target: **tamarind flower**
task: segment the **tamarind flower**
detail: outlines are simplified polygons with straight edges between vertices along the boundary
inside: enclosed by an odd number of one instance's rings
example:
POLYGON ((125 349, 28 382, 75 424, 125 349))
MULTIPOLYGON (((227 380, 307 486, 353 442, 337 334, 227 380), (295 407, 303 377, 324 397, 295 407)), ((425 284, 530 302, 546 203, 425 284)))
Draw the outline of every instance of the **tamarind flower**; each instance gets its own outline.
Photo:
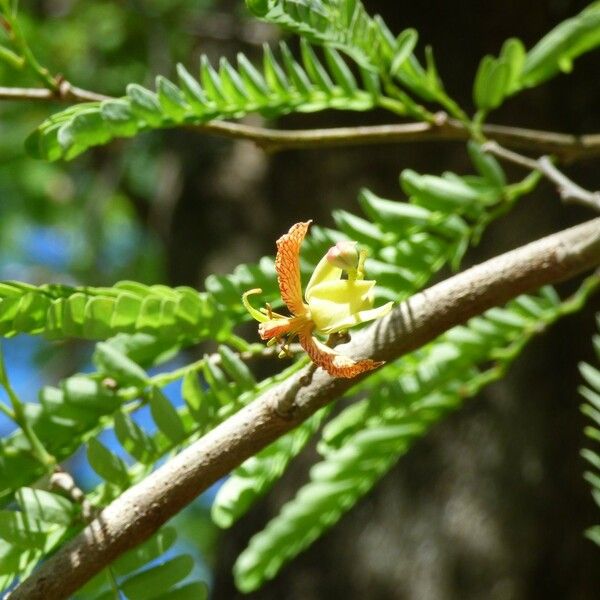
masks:
POLYGON ((300 246, 312 221, 293 224, 287 233, 276 240, 277 252, 275 265, 281 297, 291 314, 289 317, 273 312, 269 306, 258 310, 250 305, 248 296, 261 293, 260 289, 248 290, 242 297, 244 305, 253 318, 259 321, 259 336, 269 344, 282 343, 281 357, 288 354, 289 342, 297 336, 300 344, 315 364, 325 369, 331 376, 349 378, 384 364, 370 359, 355 360, 336 351, 318 339, 314 334, 330 334, 337 333, 364 322, 379 318, 390 312, 393 302, 388 303, 378 308, 373 308, 373 289, 375 281, 363 279, 363 266, 366 254, 357 250, 357 243, 348 241, 340 242, 330 249, 317 265, 308 283, 303 298, 300 275, 300 246), (343 272, 347 272, 347 279, 342 278, 343 272))

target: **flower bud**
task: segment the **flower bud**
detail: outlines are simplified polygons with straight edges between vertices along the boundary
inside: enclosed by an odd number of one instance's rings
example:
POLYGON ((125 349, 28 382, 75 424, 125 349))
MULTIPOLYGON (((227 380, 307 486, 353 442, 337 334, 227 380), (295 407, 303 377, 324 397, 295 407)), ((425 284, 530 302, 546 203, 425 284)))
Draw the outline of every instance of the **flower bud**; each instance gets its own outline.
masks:
POLYGON ((326 255, 327 261, 332 265, 345 271, 350 272, 356 271, 359 264, 359 252, 357 248, 357 242, 344 240, 339 242, 334 246, 329 249, 326 255))

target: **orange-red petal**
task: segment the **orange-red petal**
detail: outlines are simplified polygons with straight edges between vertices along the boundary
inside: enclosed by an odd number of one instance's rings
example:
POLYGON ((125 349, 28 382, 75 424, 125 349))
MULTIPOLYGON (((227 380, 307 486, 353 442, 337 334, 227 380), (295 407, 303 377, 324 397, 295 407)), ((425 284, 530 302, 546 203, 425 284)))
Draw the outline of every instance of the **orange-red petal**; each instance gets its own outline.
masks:
POLYGON ((359 374, 376 368, 385 363, 378 361, 374 361, 370 359, 364 359, 356 361, 344 355, 338 353, 315 338, 312 334, 312 327, 306 327, 299 332, 299 342, 314 363, 327 371, 332 377, 345 378, 353 378, 359 374))
POLYGON ((281 296, 290 312, 295 315, 300 315, 304 313, 305 309, 302 294, 300 274, 300 262, 299 257, 301 244, 305 236, 310 225, 311 221, 297 223, 292 226, 287 233, 280 237, 277 241, 277 252, 275 264, 281 296))

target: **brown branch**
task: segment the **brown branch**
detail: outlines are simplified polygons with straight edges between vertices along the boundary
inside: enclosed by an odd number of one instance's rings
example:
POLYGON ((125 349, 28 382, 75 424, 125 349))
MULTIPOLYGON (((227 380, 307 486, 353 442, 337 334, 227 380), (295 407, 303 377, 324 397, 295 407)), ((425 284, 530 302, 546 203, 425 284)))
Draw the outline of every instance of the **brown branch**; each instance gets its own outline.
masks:
MULTIPOLYGON (((252 141, 267 152, 273 153, 291 149, 308 149, 315 148, 444 140, 449 141, 467 141, 472 135, 460 121, 448 117, 443 113, 438 113, 436 123, 420 122, 366 126, 297 130, 279 130, 217 120, 191 128, 203 133, 252 141)), ((561 161, 569 162, 600 155, 600 135, 588 135, 578 136, 531 129, 489 124, 484 126, 482 130, 485 136, 507 146, 556 155, 561 161)))
MULTIPOLYGON (((444 113, 438 113, 435 123, 423 122, 403 123, 367 126, 296 130, 280 130, 218 120, 199 125, 191 125, 186 128, 206 134, 252 141, 266 152, 274 153, 290 149, 302 149, 443 140, 448 141, 467 141, 471 136, 469 130, 458 120, 449 117, 444 113)), ((482 129, 485 136, 505 146, 555 155, 562 162, 572 162, 600 155, 600 134, 594 134, 578 136, 540 130, 489 124, 482 129)), ((73 86, 67 81, 62 81, 57 89, 0 87, 0 100, 39 100, 72 102, 103 101, 112 97, 73 86)))
MULTIPOLYGON (((138 484, 126 491, 81 532, 46 561, 12 593, 11 600, 57 600, 68 597, 121 554, 144 541, 168 520, 211 485, 245 460, 302 422, 317 410, 348 390, 357 380, 334 379, 318 368, 307 382, 308 367, 264 394, 184 450, 138 484), (282 417, 277 410, 278 405, 290 405, 293 410, 282 417)), ((342 351, 353 356, 368 356, 378 360, 394 360, 432 340, 449 329, 490 308, 543 285, 567 279, 600 264, 600 217, 502 255, 466 271, 415 295, 370 327, 355 335, 342 351)))
POLYGON ((495 141, 489 141, 484 144, 483 149, 487 152, 505 160, 531 170, 537 170, 550 181, 555 184, 561 198, 564 202, 576 203, 600 212, 600 191, 590 191, 583 188, 569 178, 553 164, 552 160, 547 156, 543 156, 538 159, 533 159, 504 148, 495 141))
MULTIPOLYGON (((202 133, 235 139, 243 139, 251 141, 269 154, 291 149, 312 149, 317 148, 421 141, 443 139, 445 135, 451 133, 443 128, 427 122, 403 123, 399 124, 296 130, 280 130, 218 120, 190 128, 202 133)), ((458 136, 456 139, 467 139, 458 136)))

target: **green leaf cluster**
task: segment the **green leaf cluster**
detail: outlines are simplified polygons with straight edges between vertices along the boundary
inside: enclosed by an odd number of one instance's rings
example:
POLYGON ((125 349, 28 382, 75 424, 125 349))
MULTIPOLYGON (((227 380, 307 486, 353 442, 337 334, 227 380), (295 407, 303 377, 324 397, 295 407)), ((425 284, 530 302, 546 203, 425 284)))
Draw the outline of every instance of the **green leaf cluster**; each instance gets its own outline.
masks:
POLYGON ((576 16, 561 23, 548 33, 531 50, 526 51, 521 41, 515 38, 505 41, 498 58, 487 54, 480 62, 473 86, 473 100, 478 109, 486 112, 499 107, 506 98, 524 89, 536 86, 562 72, 569 73, 572 69, 573 61, 579 56, 596 48, 600 43, 600 3, 594 2, 576 16))
POLYGON ((123 597, 133 600, 204 600, 209 597, 207 585, 203 582, 190 579, 194 565, 194 558, 191 554, 180 553, 172 556, 177 536, 174 527, 164 526, 147 541, 124 554, 82 587, 75 596, 73 600, 109 600, 116 597, 123 597), (164 556, 169 552, 169 557, 164 556))
POLYGON ((16 509, 0 509, 0 590, 7 589, 17 577, 25 578, 30 574, 40 559, 53 551, 76 530, 81 522, 80 507, 62 496, 40 489, 29 487, 22 487, 15 496, 16 509))
POLYGON ((36 286, 26 283, 9 281, 0 283, 0 335, 10 337, 18 333, 44 334, 51 338, 74 337, 89 339, 105 339, 119 333, 141 333, 158 334, 163 340, 180 341, 199 341, 203 339, 222 339, 228 334, 228 323, 217 311, 209 296, 187 287, 171 288, 162 285, 148 286, 132 281, 120 282, 109 288, 79 287, 51 284, 36 286))
POLYGON ((81 103, 50 117, 27 141, 27 147, 33 155, 47 160, 72 159, 90 147, 106 143, 116 137, 132 137, 145 130, 181 126, 201 125, 215 119, 238 118, 250 113, 259 113, 270 119, 293 111, 312 112, 330 109, 365 111, 377 106, 382 95, 377 78, 365 72, 360 83, 334 48, 324 48, 324 59, 320 60, 309 43, 303 42, 300 62, 295 59, 289 47, 281 42, 278 59, 269 46, 264 46, 262 67, 259 71, 243 54, 238 54, 235 68, 226 58, 221 59, 218 68, 213 67, 206 56, 201 57, 198 77, 192 76, 181 63, 177 67, 177 84, 159 75, 156 80, 156 91, 151 91, 137 84, 130 84, 124 97, 99 103, 81 103))

